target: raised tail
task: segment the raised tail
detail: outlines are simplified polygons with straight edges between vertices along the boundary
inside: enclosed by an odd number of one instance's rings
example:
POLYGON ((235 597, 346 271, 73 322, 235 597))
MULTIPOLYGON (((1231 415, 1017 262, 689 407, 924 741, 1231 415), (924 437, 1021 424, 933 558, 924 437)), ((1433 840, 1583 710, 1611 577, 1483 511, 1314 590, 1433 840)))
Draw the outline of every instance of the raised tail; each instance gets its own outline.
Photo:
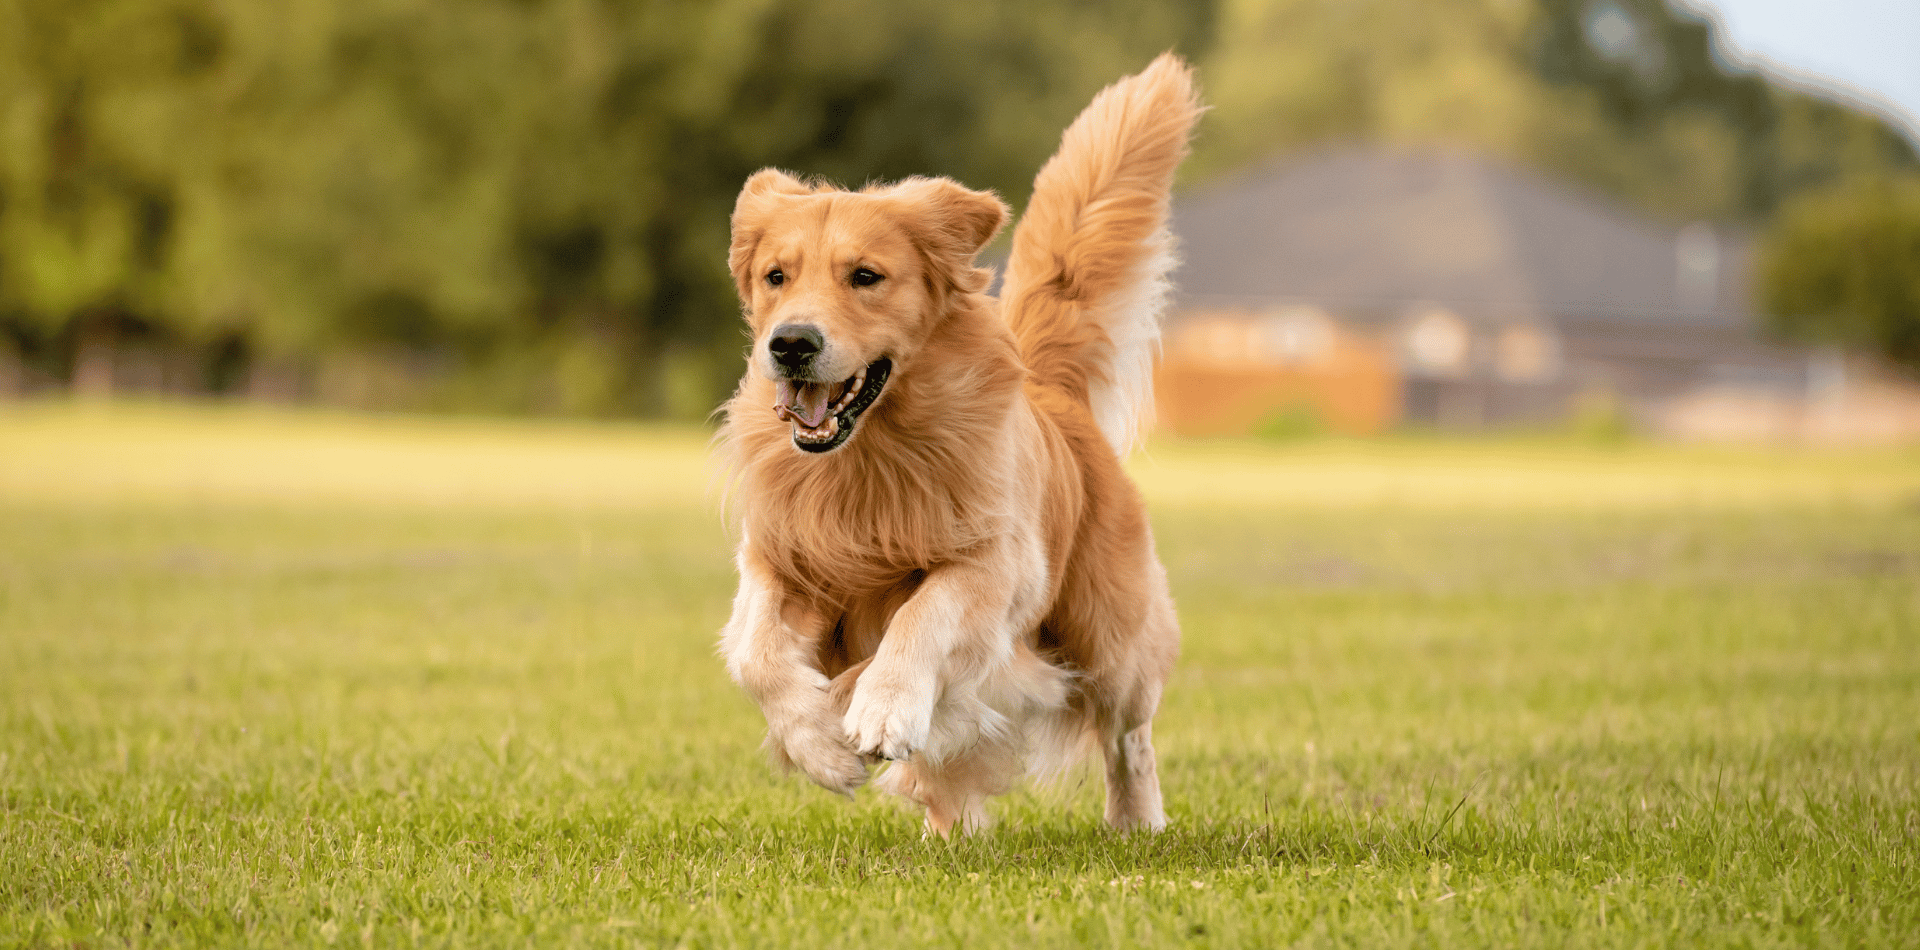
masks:
POLYGON ((1159 344, 1159 314, 1170 286, 1166 277, 1175 264, 1173 238, 1166 228, 1173 173, 1186 154, 1191 130, 1202 111, 1190 66, 1170 52, 1157 58, 1146 70, 1105 88, 1064 133, 1060 149, 1039 172, 1030 205, 1016 228, 1001 300, 1032 378, 1084 401, 1115 452, 1125 455, 1152 414, 1152 362, 1159 344))

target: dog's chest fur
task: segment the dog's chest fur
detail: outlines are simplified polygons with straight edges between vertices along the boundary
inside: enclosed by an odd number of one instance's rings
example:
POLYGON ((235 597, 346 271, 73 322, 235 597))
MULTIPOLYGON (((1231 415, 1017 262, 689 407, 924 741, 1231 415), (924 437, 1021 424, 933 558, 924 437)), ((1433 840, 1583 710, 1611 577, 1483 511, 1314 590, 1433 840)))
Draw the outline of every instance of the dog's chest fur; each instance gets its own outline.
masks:
POLYGON ((909 576, 962 558, 1010 530, 1005 434, 1021 391, 1021 370, 996 313, 987 306, 967 307, 940 323, 925 351, 898 372, 850 445, 826 456, 807 456, 792 447, 789 426, 761 406, 771 405, 772 384, 750 377, 729 408, 727 439, 735 453, 748 544, 756 557, 795 591, 806 593, 825 609, 845 609, 862 598, 884 597, 909 576))
POLYGON ((937 444, 942 440, 922 440, 916 445, 886 445, 895 441, 869 430, 863 444, 825 459, 795 459, 802 464, 769 466, 748 476, 755 502, 746 513, 747 532, 756 555, 795 590, 808 592, 827 605, 846 605, 857 599, 881 595, 910 575, 960 558, 1004 529, 1001 513, 990 506, 976 479, 944 480, 928 478, 924 456, 958 454, 961 447, 937 444))

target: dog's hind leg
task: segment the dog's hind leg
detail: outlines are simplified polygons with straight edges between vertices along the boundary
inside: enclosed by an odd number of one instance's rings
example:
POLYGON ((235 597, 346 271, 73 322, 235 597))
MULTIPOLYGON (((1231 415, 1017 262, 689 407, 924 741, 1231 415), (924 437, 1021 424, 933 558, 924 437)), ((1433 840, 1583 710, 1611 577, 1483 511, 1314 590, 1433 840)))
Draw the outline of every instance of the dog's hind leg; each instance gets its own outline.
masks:
MULTIPOLYGON (((1106 821, 1118 830, 1162 830, 1166 824, 1151 727, 1179 641, 1179 630, 1163 568, 1149 560, 1143 577, 1119 589, 1138 593, 1137 613, 1122 611, 1108 614, 1107 629, 1132 630, 1130 635, 1110 642, 1103 651, 1087 651, 1084 665, 1092 690, 1098 735, 1105 761, 1106 821)), ((1124 603, 1122 598, 1093 599, 1085 596, 1081 600, 1110 611, 1124 603)))
POLYGON ((1122 831, 1142 828, 1157 831, 1163 829, 1166 823, 1158 777, 1155 753, 1151 743, 1151 722, 1147 721, 1124 732, 1117 728, 1101 737, 1105 762, 1106 800, 1106 822, 1122 831))
MULTIPOLYGON (((1166 821, 1152 737, 1152 720, 1158 708, 1164 681, 1163 676, 1139 682, 1122 694, 1127 697, 1101 718, 1100 736, 1105 764, 1106 820, 1110 826, 1123 831, 1142 829, 1157 831, 1164 829, 1166 821)), ((1170 599, 1162 594, 1149 609, 1150 620, 1141 628, 1140 643, 1154 642, 1167 647, 1177 642, 1177 626, 1173 618, 1170 599)))

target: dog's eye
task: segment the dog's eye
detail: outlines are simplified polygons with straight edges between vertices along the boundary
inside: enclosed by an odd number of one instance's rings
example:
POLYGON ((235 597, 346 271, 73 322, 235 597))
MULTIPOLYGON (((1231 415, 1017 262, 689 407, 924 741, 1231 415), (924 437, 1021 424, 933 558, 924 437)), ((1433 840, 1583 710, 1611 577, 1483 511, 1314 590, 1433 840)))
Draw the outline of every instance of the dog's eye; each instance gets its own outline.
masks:
POLYGON ((879 282, 885 278, 883 276, 865 267, 854 270, 850 281, 856 286, 870 286, 879 282))
POLYGON ((778 269, 773 269, 766 276, 767 282, 772 286, 779 286, 783 284, 785 279, 784 273, 778 269))

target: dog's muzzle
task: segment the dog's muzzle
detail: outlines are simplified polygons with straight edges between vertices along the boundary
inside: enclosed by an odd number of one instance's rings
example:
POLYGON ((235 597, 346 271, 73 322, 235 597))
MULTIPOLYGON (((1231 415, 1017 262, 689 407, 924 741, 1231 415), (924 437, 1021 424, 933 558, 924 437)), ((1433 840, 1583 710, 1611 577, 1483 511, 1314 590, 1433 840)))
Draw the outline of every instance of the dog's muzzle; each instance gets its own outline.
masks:
POLYGON ((779 417, 792 423, 792 439, 798 448, 811 453, 823 453, 839 447, 847 441, 862 414, 875 402, 885 385, 891 370, 891 359, 883 358, 871 363, 846 380, 836 383, 822 383, 791 379, 777 380, 777 401, 773 409, 779 417))

